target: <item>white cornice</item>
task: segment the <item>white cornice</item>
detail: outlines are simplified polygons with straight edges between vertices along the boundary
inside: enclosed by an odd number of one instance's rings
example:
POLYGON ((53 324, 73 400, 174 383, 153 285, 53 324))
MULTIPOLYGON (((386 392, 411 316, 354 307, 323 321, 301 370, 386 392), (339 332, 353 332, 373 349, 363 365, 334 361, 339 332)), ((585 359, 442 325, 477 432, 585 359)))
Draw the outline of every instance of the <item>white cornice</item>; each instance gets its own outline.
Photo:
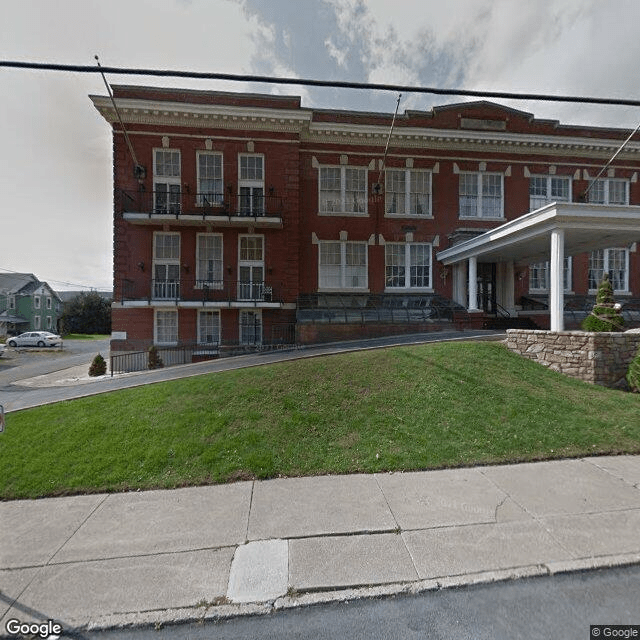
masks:
MULTIPOLYGON (((298 132, 311 121, 311 112, 305 110, 257 108, 236 106, 157 101, 119 98, 116 101, 122 120, 126 123, 172 126, 206 127, 213 128, 298 132)), ((103 117, 112 124, 118 120, 110 98, 102 96, 90 96, 93 104, 103 117)))
MULTIPOLYGON (((572 153, 579 152, 588 155, 612 155, 619 147, 622 141, 603 138, 587 138, 572 136, 459 130, 404 127, 395 129, 391 137, 391 146, 405 148, 463 149, 472 146, 492 151, 497 150, 516 152, 520 149, 526 149, 526 153, 572 153)), ((313 122, 305 134, 305 140, 327 143, 340 143, 364 145, 376 145, 385 144, 389 135, 389 127, 335 123, 313 122)), ((628 143, 622 155, 640 155, 640 143, 628 143)))
MULTIPOLYGON (((367 146, 385 146, 390 128, 386 125, 362 125, 350 123, 313 122, 313 110, 297 109, 255 108, 243 106, 220 105, 119 98, 117 104, 123 121, 128 124, 138 124, 203 128, 233 129, 247 131, 267 131, 295 133, 305 142, 367 146)), ((417 127, 396 127, 391 137, 391 147, 410 149, 458 150, 471 149, 487 152, 501 152, 534 154, 573 155, 577 153, 589 157, 610 157, 620 146, 622 140, 558 135, 538 135, 534 134, 417 127)), ((110 124, 118 120, 109 98, 104 96, 90 96, 94 106, 110 124)), ((629 142, 622 153, 623 157, 634 158, 640 154, 640 143, 629 142)))

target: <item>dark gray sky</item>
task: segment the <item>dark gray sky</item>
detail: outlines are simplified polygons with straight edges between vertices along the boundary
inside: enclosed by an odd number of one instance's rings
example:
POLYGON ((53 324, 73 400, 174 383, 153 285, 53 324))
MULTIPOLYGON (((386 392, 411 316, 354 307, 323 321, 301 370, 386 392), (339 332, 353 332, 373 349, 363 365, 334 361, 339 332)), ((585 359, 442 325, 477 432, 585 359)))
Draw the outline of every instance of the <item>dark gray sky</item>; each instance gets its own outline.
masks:
MULTIPOLYGON (((585 95, 640 99, 639 1, 635 0, 536 0, 527 3, 514 0, 279 0, 24 0, 3 3, 0 25, 0 59, 92 64, 97 53, 104 65, 272 75, 305 78, 424 85, 466 89, 585 95)), ((2 69, 0 75, 0 137, 6 154, 0 179, 2 188, 0 269, 31 272, 60 290, 81 284, 105 290, 112 287, 112 182, 110 129, 90 104, 88 94, 106 94, 99 76, 2 69)), ((301 95, 305 106, 387 111, 395 109, 396 95, 388 93, 158 79, 122 76, 109 78, 112 83, 154 84, 223 90, 252 91, 301 95)), ((567 123, 635 127, 640 121, 640 109, 514 102, 509 105, 567 123)), ((426 109, 447 99, 413 95, 404 97, 400 108, 426 109)))

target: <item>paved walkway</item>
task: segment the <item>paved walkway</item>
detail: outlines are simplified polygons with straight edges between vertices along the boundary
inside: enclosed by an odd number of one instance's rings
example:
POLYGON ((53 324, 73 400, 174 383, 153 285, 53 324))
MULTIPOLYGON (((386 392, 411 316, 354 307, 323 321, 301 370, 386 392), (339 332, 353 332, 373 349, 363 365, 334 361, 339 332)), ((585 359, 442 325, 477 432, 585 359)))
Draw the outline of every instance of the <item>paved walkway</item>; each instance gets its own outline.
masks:
POLYGON ((315 602, 428 590, 481 582, 640 562, 640 456, 619 456, 425 472, 281 479, 163 491, 92 495, 0 503, 0 634, 8 620, 33 621, 54 620, 67 629, 92 629, 134 624, 157 624, 258 613, 315 602))

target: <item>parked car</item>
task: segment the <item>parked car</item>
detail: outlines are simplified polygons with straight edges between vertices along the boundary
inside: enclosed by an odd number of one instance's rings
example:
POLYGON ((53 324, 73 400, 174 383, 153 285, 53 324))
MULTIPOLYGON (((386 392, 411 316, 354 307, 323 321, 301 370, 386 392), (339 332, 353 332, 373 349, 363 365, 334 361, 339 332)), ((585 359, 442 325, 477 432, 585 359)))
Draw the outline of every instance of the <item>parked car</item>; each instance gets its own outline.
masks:
POLYGON ((39 331, 37 332, 26 332, 14 337, 8 339, 7 344, 12 347, 23 346, 36 346, 40 347, 49 346, 55 346, 62 343, 62 339, 61 336, 45 331, 39 331))

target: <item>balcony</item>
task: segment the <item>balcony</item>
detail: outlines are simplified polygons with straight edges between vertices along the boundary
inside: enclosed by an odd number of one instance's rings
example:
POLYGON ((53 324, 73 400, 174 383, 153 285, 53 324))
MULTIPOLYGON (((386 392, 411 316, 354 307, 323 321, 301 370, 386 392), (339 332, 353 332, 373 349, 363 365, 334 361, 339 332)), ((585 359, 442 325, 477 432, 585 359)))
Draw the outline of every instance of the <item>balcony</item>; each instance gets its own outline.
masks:
POLYGON ((115 300, 126 306, 169 306, 226 308, 230 307, 241 308, 251 307, 266 308, 280 308, 283 303, 283 287, 267 282, 227 280, 202 280, 183 278, 177 280, 167 279, 123 280, 120 293, 115 300))
POLYGON ((145 191, 134 192, 121 190, 119 194, 119 207, 125 220, 138 224, 155 224, 166 222, 195 225, 210 224, 229 227, 245 227, 250 225, 256 228, 283 228, 283 198, 275 195, 239 195, 228 192, 223 194, 158 191, 149 192, 145 191))

